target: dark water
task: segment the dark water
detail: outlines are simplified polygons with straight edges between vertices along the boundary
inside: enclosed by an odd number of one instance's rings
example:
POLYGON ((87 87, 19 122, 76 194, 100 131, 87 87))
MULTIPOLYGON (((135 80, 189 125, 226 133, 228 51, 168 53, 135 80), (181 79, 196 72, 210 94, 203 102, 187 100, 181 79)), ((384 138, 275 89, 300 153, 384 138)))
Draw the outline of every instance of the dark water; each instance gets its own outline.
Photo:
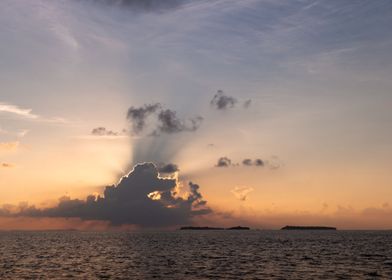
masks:
POLYGON ((0 279, 62 279, 69 278, 92 279, 211 279, 215 278, 228 279, 392 279, 392 232, 382 231, 293 232, 271 231, 178 231, 172 232, 97 233, 81 232, 0 232, 0 279))

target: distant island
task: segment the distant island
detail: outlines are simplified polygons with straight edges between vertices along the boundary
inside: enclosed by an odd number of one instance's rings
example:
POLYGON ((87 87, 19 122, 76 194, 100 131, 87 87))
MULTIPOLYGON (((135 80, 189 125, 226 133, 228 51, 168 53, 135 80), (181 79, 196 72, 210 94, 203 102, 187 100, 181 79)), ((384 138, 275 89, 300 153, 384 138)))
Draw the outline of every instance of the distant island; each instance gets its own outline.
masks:
POLYGON ((250 228, 248 227, 237 226, 233 227, 227 228, 227 230, 250 230, 250 228))
POLYGON ((286 226, 281 228, 281 230, 337 230, 337 228, 335 227, 317 226, 288 226, 288 225, 286 226))
POLYGON ((250 228, 248 227, 237 226, 228 228, 214 227, 202 226, 204 227, 190 226, 184 226, 179 229, 181 230, 250 230, 250 228))

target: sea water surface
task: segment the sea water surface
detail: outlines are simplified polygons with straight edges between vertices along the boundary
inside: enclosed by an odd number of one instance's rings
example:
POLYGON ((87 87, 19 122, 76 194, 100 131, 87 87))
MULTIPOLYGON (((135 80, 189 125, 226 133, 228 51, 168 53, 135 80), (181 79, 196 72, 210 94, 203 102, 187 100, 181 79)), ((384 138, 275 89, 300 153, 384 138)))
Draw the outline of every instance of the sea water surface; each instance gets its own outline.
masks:
POLYGON ((0 232, 0 279, 169 279, 392 279, 392 231, 277 231, 251 230, 249 231, 183 231, 161 232, 80 232, 74 231, 64 232, 0 232))

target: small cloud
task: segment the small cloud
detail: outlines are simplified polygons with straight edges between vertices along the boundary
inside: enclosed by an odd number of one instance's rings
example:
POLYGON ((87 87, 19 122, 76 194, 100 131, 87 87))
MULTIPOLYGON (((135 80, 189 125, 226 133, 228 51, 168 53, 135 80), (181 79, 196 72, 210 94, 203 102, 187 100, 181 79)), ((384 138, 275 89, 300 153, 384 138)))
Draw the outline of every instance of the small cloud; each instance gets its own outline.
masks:
POLYGON ((30 130, 25 129, 24 130, 20 130, 17 134, 18 138, 22 138, 26 136, 29 131, 30 130))
POLYGON ((246 100, 243 104, 244 108, 249 108, 251 105, 252 101, 253 100, 250 99, 246 100))
MULTIPOLYGON (((218 90, 210 102, 211 106, 218 110, 224 110, 231 109, 235 107, 239 101, 234 97, 226 95, 222 90, 218 90)), ((246 109, 250 107, 251 105, 252 99, 248 99, 243 102, 243 107, 246 109)))
POLYGON ((254 165, 257 166, 264 166, 265 165, 264 161, 260 159, 256 159, 254 162, 254 165))
POLYGON ((252 160, 248 158, 242 161, 242 164, 245 166, 254 166, 263 167, 265 164, 263 160, 262 159, 258 159, 252 160))
POLYGON ((254 189, 251 187, 247 187, 243 186, 245 187, 236 187, 232 190, 231 191, 235 196, 238 199, 242 201, 246 201, 250 192, 252 192, 254 189))
POLYGON ((179 169, 177 165, 172 163, 167 163, 169 164, 161 164, 157 166, 158 172, 161 173, 165 173, 169 174, 170 173, 174 173, 179 171, 179 169))
POLYGON ((0 142, 0 151, 14 151, 18 149, 20 143, 18 142, 20 141, 16 141, 12 142, 0 142))
POLYGON ((269 168, 273 170, 281 168, 284 164, 283 163, 277 156, 272 156, 270 159, 265 161, 265 165, 269 168))
POLYGON ((11 168, 15 167, 15 165, 10 163, 2 163, 1 162, 0 167, 5 168, 11 168))
POLYGON ((324 202, 322 205, 321 213, 322 212, 324 212, 328 210, 329 206, 328 204, 324 202))
POLYGON ((230 159, 226 157, 221 157, 220 159, 219 157, 217 164, 214 166, 219 167, 228 167, 232 165, 232 163, 230 159))
POLYGON ((219 110, 225 110, 231 108, 233 108, 237 102, 237 101, 238 100, 233 97, 225 95, 223 91, 222 90, 218 90, 216 94, 214 96, 210 103, 213 107, 219 110))
POLYGON ((98 128, 94 128, 91 132, 92 135, 99 136, 116 136, 120 135, 120 133, 109 130, 104 127, 96 127, 98 128))

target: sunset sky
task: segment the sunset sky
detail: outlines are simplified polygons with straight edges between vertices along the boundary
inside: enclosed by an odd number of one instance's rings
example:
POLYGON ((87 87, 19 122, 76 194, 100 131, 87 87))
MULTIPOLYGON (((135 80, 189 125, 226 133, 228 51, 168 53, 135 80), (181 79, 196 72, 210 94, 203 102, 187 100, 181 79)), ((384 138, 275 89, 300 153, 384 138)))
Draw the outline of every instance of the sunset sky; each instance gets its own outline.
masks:
POLYGON ((3 0, 0 4, 0 218, 0 229, 105 228, 175 227, 186 224, 218 226, 247 225, 257 228, 279 228, 287 224, 328 225, 344 229, 392 229, 392 0, 343 1, 339 0, 112 0, 3 0))

